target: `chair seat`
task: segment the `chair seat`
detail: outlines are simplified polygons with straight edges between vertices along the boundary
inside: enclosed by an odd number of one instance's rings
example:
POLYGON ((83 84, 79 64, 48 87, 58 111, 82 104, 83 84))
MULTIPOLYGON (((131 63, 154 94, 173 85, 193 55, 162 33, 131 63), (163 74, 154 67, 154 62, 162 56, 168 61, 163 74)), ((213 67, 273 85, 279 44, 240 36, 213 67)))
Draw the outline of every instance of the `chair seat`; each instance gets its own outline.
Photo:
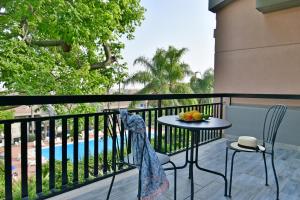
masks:
MULTIPOLYGON (((238 148, 236 148, 231 145, 233 143, 238 142, 236 141, 227 141, 227 147, 230 149, 238 151, 247 152, 256 152, 256 150, 252 149, 248 149, 242 148, 244 149, 238 148)), ((260 150, 258 151, 260 152, 264 152, 266 150, 265 147, 264 147, 260 145, 258 145, 260 150)))
MULTIPOLYGON (((170 157, 168 155, 156 152, 156 156, 157 155, 161 165, 163 165, 169 162, 170 161, 170 157)), ((130 165, 134 165, 133 159, 133 155, 131 154, 130 154, 124 158, 124 162, 127 163, 132 164, 130 165)))

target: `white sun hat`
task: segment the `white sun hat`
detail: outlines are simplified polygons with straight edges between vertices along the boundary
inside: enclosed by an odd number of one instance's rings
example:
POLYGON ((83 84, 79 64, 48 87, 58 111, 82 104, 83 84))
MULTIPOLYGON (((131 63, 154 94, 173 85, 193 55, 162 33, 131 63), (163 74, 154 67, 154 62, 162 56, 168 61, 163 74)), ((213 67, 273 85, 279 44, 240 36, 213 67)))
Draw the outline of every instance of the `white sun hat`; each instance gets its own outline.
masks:
POLYGON ((240 136, 237 142, 234 142, 230 144, 232 148, 237 150, 253 152, 254 151, 265 151, 265 147, 258 145, 257 139, 255 137, 247 136, 240 136))

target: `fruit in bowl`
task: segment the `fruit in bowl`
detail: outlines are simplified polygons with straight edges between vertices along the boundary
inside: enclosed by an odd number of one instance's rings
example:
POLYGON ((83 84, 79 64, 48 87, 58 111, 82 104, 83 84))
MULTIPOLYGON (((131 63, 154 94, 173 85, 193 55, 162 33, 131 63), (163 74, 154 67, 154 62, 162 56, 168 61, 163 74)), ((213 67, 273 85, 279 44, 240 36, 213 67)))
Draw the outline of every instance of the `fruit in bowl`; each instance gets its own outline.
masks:
POLYGON ((196 110, 191 111, 178 113, 180 114, 178 116, 180 120, 187 121, 198 121, 205 120, 209 118, 209 115, 202 113, 196 110))

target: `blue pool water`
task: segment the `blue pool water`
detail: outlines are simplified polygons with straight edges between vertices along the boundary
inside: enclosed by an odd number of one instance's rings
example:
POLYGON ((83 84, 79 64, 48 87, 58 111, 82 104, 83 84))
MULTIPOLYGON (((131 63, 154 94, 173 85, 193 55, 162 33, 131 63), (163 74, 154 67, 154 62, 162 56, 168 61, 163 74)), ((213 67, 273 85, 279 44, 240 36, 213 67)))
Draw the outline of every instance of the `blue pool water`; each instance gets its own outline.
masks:
MULTIPOLYGON (((78 159, 81 160, 84 158, 84 141, 79 141, 78 144, 78 159)), ((67 146, 67 158, 73 162, 73 159, 74 147, 73 143, 69 143, 67 146)), ((55 145, 55 160, 62 160, 62 147, 61 145, 57 145, 56 147, 55 145)), ((89 155, 94 155, 94 140, 89 140, 89 155)), ((42 149, 42 156, 49 160, 49 147, 42 149)), ((101 153, 103 152, 103 139, 99 139, 98 146, 98 152, 101 153)), ((108 151, 111 151, 112 149, 112 138, 108 138, 108 144, 107 142, 108 151)))

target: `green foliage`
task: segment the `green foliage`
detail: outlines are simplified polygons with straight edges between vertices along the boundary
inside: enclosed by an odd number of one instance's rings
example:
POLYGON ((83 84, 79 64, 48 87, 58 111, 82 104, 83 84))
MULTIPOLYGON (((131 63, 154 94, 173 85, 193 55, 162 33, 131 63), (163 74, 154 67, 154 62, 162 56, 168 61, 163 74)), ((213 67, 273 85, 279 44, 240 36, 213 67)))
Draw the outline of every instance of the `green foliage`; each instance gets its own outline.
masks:
MULTIPOLYGON (((11 119, 13 118, 14 114, 14 112, 10 110, 6 110, 8 111, 0 111, 0 120, 11 119)), ((2 124, 0 124, 0 136, 1 134, 2 133, 4 129, 4 125, 2 124)))
POLYGON ((4 163, 1 159, 0 161, 0 199, 4 199, 5 189, 5 181, 4 183, 5 179, 5 172, 4 163))
POLYGON ((35 134, 31 133, 29 133, 28 138, 28 142, 32 142, 35 141, 35 134))
POLYGON ((192 76, 190 80, 190 85, 192 89, 195 93, 210 93, 213 91, 214 77, 214 72, 212 68, 210 68, 206 70, 200 77, 196 77, 196 75, 192 76))
MULTIPOLYGON (((187 48, 177 49, 171 45, 167 50, 163 49, 157 49, 155 54, 151 60, 144 57, 140 57, 135 60, 134 65, 139 64, 145 67, 145 71, 139 71, 128 78, 125 82, 126 84, 133 83, 137 83, 144 84, 144 88, 137 93, 142 94, 158 94, 193 93, 189 85, 182 82, 186 75, 191 75, 193 72, 190 70, 189 65, 181 61, 182 57, 186 52, 187 48)), ((192 100, 167 100, 162 102, 165 105, 193 104, 196 101, 192 100)))
POLYGON ((122 64, 114 63, 113 59, 122 60, 121 51, 124 45, 121 41, 122 37, 133 38, 133 34, 137 26, 141 24, 145 10, 140 4, 140 0, 93 0, 89 1, 85 0, 78 0, 74 1, 66 0, 8 0, 10 1, 2 0, 0 6, 5 13, 0 15, 0 80, 11 93, 15 92, 26 95, 61 95, 102 94, 113 84, 119 81, 120 76, 116 77, 116 74, 124 74, 126 67, 122 64), (106 45, 108 49, 106 53, 104 45, 106 45), (112 55, 106 55, 107 52, 112 55), (102 66, 97 68, 94 66, 102 66))
POLYGON ((0 111, 0 120, 8 119, 12 119, 14 114, 14 112, 10 110, 6 111, 0 111))
MULTIPOLYGON (((44 195, 50 193, 49 186, 49 163, 42 164, 42 186, 44 195)), ((62 165, 61 161, 55 161, 55 188, 60 191, 62 187, 61 182, 62 184, 62 165)), ((5 179, 4 177, 5 173, 4 164, 0 159, 0 199, 4 199, 5 192, 5 179)), ((29 199, 36 199, 36 185, 35 178, 37 178, 33 175, 28 178, 28 189, 29 199)), ((21 180, 13 181, 13 199, 21 200, 21 180)), ((68 186, 73 186, 73 165, 71 161, 67 161, 67 172, 68 182, 69 182, 68 186)), ((80 160, 78 164, 79 183, 82 183, 86 181, 84 177, 84 161, 80 160)), ((93 178, 93 168, 94 160, 93 156, 90 156, 89 163, 90 163, 89 172, 90 177, 93 178)), ((102 169, 103 163, 103 159, 101 154, 99 154, 99 158, 98 162, 99 166, 99 176, 103 175, 102 169)), ((111 164, 112 162, 112 154, 110 151, 108 154, 108 171, 112 170, 111 164)))
MULTIPOLYGON (((213 92, 214 78, 214 72, 212 68, 208 68, 200 77, 196 77, 196 73, 195 75, 191 77, 190 82, 190 86, 192 89, 194 93, 211 93, 213 92)), ((211 99, 201 99, 200 98, 199 103, 207 103, 211 102, 211 99)))

